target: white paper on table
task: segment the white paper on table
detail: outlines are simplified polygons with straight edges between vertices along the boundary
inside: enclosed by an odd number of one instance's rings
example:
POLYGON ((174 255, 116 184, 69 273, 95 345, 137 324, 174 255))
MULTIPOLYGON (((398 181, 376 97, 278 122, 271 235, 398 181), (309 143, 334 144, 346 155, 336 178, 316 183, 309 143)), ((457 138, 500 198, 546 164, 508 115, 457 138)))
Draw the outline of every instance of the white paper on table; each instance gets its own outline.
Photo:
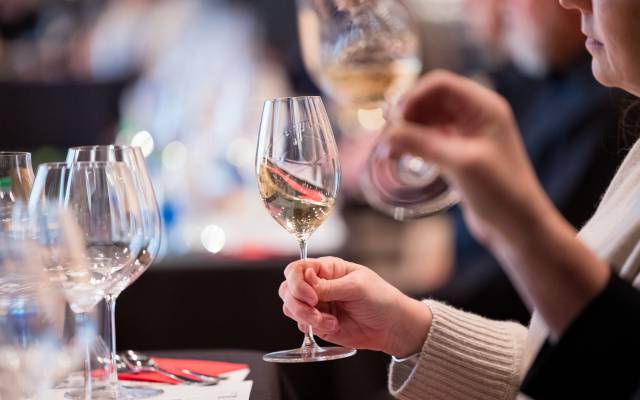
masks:
POLYGON ((220 384, 225 384, 230 382, 234 382, 243 381, 246 379, 250 372, 250 369, 246 368, 218 375, 221 377, 226 377, 227 379, 222 380, 221 379, 220 384))
MULTIPOLYGON (((161 389, 165 392, 152 400, 249 400, 253 381, 233 381, 221 385, 211 386, 166 385, 153 383, 135 382, 136 385, 143 385, 161 389)), ((51 391, 43 398, 54 400, 65 400, 64 393, 69 389, 56 389, 51 391)))

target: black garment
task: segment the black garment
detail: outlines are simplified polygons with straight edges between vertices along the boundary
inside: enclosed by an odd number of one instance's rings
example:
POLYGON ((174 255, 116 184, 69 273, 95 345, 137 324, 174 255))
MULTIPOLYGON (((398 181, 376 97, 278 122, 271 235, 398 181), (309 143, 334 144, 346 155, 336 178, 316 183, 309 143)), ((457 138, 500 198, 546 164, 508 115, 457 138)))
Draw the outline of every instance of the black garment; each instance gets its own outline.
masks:
MULTIPOLYGON (((593 77, 589 58, 585 57, 563 74, 551 74, 538 80, 525 76, 513 67, 506 68, 492 76, 496 90, 508 100, 512 107, 521 132, 526 149, 544 189, 561 212, 576 228, 581 227, 593 213, 624 155, 617 150, 618 119, 619 115, 615 92, 600 85, 593 77)), ((436 299, 446 300, 449 304, 496 319, 515 319, 524 323, 528 322, 529 314, 495 258, 474 239, 465 225, 461 211, 458 207, 451 212, 455 222, 455 252, 456 258, 454 274, 450 284, 433 294, 436 299)))
POLYGON ((548 341, 541 350, 528 373, 522 386, 522 392, 536 400, 553 399, 622 399, 637 398, 637 392, 640 387, 640 371, 638 367, 640 359, 640 292, 613 273, 607 286, 586 308, 571 325, 556 345, 548 341))

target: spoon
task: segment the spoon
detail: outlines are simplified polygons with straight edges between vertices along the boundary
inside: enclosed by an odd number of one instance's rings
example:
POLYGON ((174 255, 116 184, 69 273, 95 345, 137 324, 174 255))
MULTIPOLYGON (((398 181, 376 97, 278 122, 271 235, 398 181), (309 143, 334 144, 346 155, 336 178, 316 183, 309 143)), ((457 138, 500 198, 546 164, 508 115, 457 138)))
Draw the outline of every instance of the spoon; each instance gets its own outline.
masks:
POLYGON ((209 386, 216 385, 219 381, 219 379, 215 378, 204 379, 203 377, 194 378, 190 378, 186 376, 179 376, 158 366, 156 362, 149 356, 129 350, 120 355, 121 358, 133 372, 142 372, 147 371, 160 373, 184 384, 204 386, 209 386))

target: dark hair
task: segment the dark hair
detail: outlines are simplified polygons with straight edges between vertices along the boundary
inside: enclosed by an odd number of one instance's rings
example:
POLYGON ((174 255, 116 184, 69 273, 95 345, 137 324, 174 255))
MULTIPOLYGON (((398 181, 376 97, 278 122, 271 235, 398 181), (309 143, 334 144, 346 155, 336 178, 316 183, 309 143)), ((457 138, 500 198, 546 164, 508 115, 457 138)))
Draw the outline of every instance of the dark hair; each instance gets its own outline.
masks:
POLYGON ((620 146, 626 148, 630 148, 637 139, 640 138, 640 99, 633 96, 626 96, 623 100, 623 108, 620 120, 620 146))

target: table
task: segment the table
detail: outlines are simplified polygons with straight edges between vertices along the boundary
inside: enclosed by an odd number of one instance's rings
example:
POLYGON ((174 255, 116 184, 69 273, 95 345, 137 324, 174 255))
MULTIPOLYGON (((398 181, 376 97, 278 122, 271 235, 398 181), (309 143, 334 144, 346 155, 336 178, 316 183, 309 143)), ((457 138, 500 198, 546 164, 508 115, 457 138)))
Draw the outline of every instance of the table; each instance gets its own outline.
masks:
POLYGON ((195 359, 218 361, 222 361, 248 364, 251 371, 247 379, 253 381, 253 385, 250 400, 279 400, 285 398, 291 398, 291 396, 286 396, 281 390, 279 371, 277 365, 266 363, 262 361, 262 352, 246 350, 215 350, 213 351, 170 351, 150 352, 155 356, 170 358, 195 359))
MULTIPOLYGON (((181 259, 177 263, 154 266, 120 296, 117 314, 117 342, 120 350, 135 349, 150 354, 187 354, 191 358, 207 358, 212 349, 250 349, 254 351, 251 361, 257 385, 264 375, 267 381, 279 382, 279 392, 265 391, 286 400, 387 400, 392 399, 387 390, 387 372, 390 357, 381 353, 361 351, 356 356, 336 361, 306 364, 274 365, 263 363, 260 358, 263 353, 300 346, 303 337, 294 323, 282 314, 282 302, 276 293, 283 278, 283 270, 289 260, 270 260, 250 262, 235 262, 231 260, 197 260, 181 259), (184 351, 175 353, 176 348, 184 351)), ((231 350, 230 362, 243 360, 233 358, 237 353, 231 350)))

